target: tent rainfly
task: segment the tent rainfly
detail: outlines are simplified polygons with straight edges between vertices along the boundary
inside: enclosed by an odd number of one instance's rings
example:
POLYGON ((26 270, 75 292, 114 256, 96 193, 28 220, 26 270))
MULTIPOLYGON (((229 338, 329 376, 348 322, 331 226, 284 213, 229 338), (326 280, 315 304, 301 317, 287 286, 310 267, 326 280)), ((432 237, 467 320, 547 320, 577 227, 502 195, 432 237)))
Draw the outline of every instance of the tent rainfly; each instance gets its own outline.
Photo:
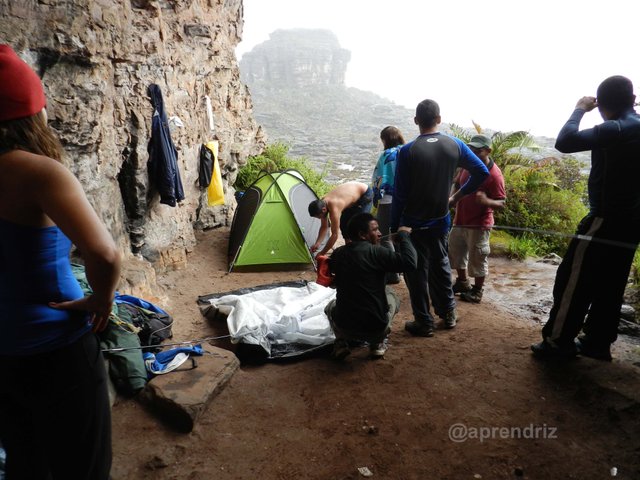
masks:
POLYGON ((240 199, 234 216, 230 233, 228 253, 230 271, 271 266, 282 266, 314 263, 309 248, 316 241, 321 221, 308 215, 308 204, 318 198, 299 172, 292 170, 271 173, 262 172, 240 199))

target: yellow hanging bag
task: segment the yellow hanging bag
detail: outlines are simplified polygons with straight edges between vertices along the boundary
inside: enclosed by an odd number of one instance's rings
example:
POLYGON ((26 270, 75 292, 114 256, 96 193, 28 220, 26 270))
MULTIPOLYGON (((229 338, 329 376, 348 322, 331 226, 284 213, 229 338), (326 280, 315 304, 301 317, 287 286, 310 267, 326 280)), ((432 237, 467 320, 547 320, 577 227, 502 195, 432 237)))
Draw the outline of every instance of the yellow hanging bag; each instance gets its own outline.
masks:
POLYGON ((221 174, 218 160, 219 142, 216 140, 206 142, 205 146, 213 152, 213 171, 211 181, 207 189, 208 205, 211 206, 223 205, 225 203, 224 196, 224 192, 221 174))

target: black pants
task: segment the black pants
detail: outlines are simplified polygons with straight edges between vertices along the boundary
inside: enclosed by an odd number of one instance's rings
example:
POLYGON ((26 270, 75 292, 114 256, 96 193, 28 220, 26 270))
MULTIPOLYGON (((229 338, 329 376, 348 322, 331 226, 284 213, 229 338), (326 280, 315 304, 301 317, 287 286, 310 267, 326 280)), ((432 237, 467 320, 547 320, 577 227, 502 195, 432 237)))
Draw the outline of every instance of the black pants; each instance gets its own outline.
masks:
MULTIPOLYGON (((381 245, 395 252, 395 248, 389 236, 390 234, 391 210, 392 203, 388 203, 386 204, 379 204, 377 212, 377 218, 380 232, 382 233, 383 237, 388 237, 381 240, 381 245)), ((398 283, 400 280, 399 274, 395 272, 388 272, 385 277, 387 283, 398 283)))
POLYGON ((105 368, 97 337, 91 332, 69 346, 52 352, 24 357, 0 357, 0 439, 6 452, 6 480, 108 480, 111 466, 111 421, 105 368))
POLYGON ((411 234, 411 240, 418 255, 418 265, 416 270, 404 272, 405 282, 409 290, 414 318, 417 322, 433 325, 433 318, 430 312, 430 300, 437 316, 444 317, 446 313, 455 307, 455 301, 452 287, 451 270, 448 255, 448 233, 437 234, 429 230, 414 230, 411 234))
POLYGON ((356 215, 360 213, 370 213, 372 208, 373 190, 369 187, 366 191, 355 204, 344 209, 341 214, 340 221, 340 230, 345 241, 348 237, 347 228, 350 220, 356 215))
POLYGON ((587 216, 580 222, 576 233, 587 238, 575 238, 571 240, 569 247, 557 271, 553 292, 554 302, 549 319, 542 330, 543 337, 560 347, 571 347, 575 338, 582 329, 592 340, 607 346, 616 340, 621 307, 625 288, 637 245, 640 239, 640 228, 636 222, 631 222, 587 216))

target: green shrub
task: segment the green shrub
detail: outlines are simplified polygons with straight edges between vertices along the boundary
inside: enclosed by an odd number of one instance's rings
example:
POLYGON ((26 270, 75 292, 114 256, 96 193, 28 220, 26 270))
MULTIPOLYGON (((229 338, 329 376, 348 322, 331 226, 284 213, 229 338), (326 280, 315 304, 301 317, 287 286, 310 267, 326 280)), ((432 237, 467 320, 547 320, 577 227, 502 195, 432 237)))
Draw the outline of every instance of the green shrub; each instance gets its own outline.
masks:
POLYGON ((324 180, 330 165, 328 163, 323 171, 319 173, 311 167, 307 159, 303 157, 297 158, 291 158, 287 156, 290 146, 283 143, 274 143, 266 146, 262 154, 249 158, 247 164, 239 170, 234 186, 236 190, 243 191, 247 189, 258 177, 261 171, 274 172, 290 169, 294 169, 302 174, 306 182, 314 191, 319 197, 323 196, 335 186, 328 183, 324 180))
POLYGON ((537 236, 536 247, 539 255, 552 252, 562 255, 566 249, 570 235, 573 234, 578 223, 588 210, 583 201, 584 179, 575 182, 573 189, 562 188, 553 164, 540 163, 531 167, 521 166, 512 166, 505 168, 504 174, 507 193, 507 201, 504 209, 495 213, 496 224, 515 228, 511 234, 516 237, 524 237, 533 234, 537 236))

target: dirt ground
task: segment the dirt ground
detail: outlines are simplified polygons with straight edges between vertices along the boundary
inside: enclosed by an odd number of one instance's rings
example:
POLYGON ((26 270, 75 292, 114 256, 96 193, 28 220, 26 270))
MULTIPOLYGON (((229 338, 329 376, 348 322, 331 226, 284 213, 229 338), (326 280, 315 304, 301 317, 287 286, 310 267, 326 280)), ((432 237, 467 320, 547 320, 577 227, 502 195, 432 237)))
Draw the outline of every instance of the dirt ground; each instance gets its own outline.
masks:
MULTIPOLYGON (((495 257, 482 305, 458 304, 459 324, 453 331, 438 330, 433 338, 412 338, 402 328, 410 316, 408 295, 403 283, 395 288, 403 301, 390 338, 390 348, 383 360, 372 361, 366 348, 355 350, 342 365, 331 361, 326 353, 292 361, 242 366, 210 405, 191 434, 171 431, 133 399, 119 399, 113 409, 114 480, 127 479, 254 479, 270 480, 301 479, 357 479, 369 476, 380 479, 575 479, 640 478, 640 347, 623 337, 615 344, 613 363, 581 358, 567 363, 543 362, 533 359, 528 346, 539 339, 540 323, 547 315, 555 266, 538 263, 521 263, 495 257)), ((227 228, 199 234, 197 248, 190 254, 188 267, 159 278, 168 291, 163 306, 175 317, 174 341, 227 334, 226 325, 208 325, 196 305, 197 296, 244 287, 294 279, 315 280, 315 272, 226 273, 227 228)))

